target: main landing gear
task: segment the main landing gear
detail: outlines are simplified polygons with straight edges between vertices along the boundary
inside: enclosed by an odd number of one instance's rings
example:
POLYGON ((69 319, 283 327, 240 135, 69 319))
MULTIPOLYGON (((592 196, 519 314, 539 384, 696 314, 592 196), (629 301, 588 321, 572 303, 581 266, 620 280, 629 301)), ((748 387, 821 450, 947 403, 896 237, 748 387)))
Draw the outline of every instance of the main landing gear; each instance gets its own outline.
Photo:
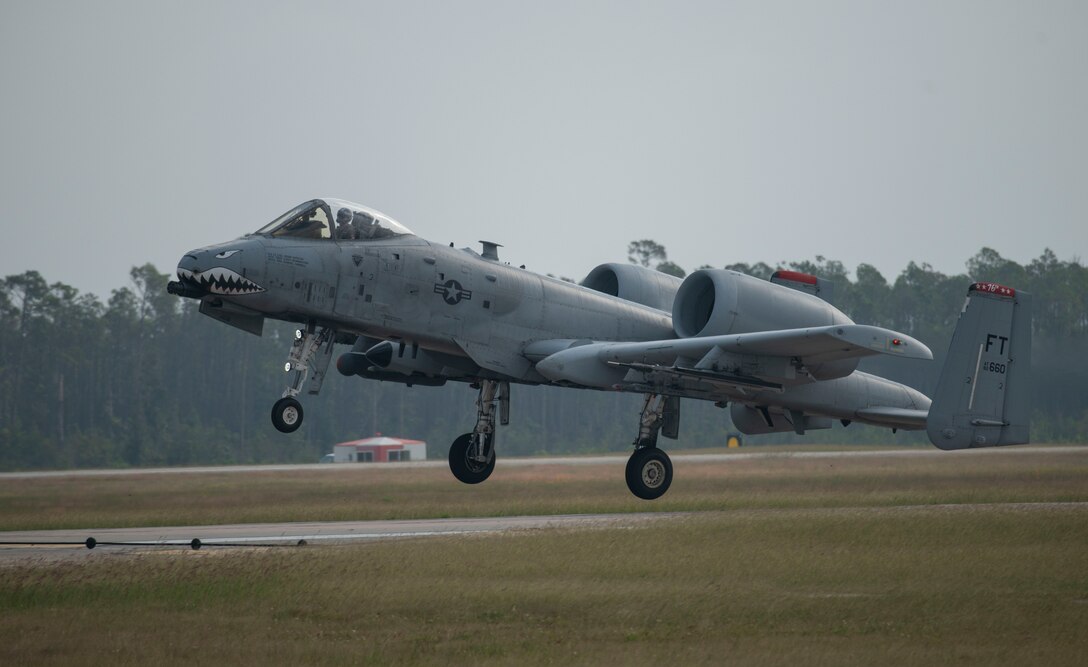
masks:
POLYGON ((509 423, 509 383, 490 380, 482 380, 478 382, 479 394, 477 400, 477 422, 472 432, 461 435, 452 443, 449 453, 449 463, 451 471, 458 480, 467 484, 477 484, 487 479, 495 468, 496 404, 498 405, 499 421, 504 426, 509 423))
POLYGON ((626 481, 630 491, 637 497, 647 500, 653 500, 663 495, 671 484, 673 473, 671 461, 667 454, 656 446, 659 433, 674 439, 678 436, 679 418, 679 398, 647 394, 641 415, 639 434, 634 444, 635 450, 630 457, 626 467, 626 481))
MULTIPOLYGON (((641 413, 639 433, 634 445, 635 449, 628 461, 625 476, 628 487, 635 496, 648 500, 659 498, 667 491, 671 484, 673 473, 671 460, 665 452, 656 446, 659 435, 674 439, 679 435, 679 398, 648 393, 641 413)), ((509 383, 490 380, 481 380, 473 386, 479 389, 477 401, 477 422, 472 432, 461 435, 452 444, 449 451, 449 466, 454 476, 465 484, 477 484, 487 480, 495 468, 496 406, 500 425, 509 424, 509 383)))
POLYGON ((312 323, 305 330, 297 329, 284 371, 295 373, 292 383, 285 391, 282 397, 274 404, 271 415, 272 422, 276 429, 284 433, 292 433, 301 426, 304 414, 302 407, 296 396, 300 394, 304 383, 312 370, 307 393, 315 395, 319 393, 332 355, 335 337, 335 332, 328 328, 316 328, 312 323))

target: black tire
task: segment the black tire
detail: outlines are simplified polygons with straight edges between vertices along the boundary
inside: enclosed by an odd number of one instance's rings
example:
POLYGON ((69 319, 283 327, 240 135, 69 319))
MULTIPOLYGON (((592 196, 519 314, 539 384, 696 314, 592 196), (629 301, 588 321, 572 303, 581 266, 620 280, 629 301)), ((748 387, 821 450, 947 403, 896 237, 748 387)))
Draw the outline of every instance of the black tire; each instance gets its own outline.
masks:
POLYGON ((285 397, 278 400, 273 406, 271 416, 272 422, 276 429, 284 433, 291 433, 298 429, 303 421, 304 413, 301 405, 294 397, 285 397))
POLYGON ((633 494, 641 499, 652 500, 660 497, 667 491, 671 483, 673 473, 671 461, 665 452, 655 447, 644 447, 635 450, 628 462, 626 468, 626 479, 628 487, 633 494))
POLYGON ((452 473, 460 481, 466 484, 477 484, 486 480, 494 469, 496 460, 493 443, 494 435, 487 435, 489 455, 489 460, 485 465, 474 459, 470 459, 468 455, 472 447, 475 434, 467 433, 458 437, 452 444, 449 451, 449 465, 452 473))

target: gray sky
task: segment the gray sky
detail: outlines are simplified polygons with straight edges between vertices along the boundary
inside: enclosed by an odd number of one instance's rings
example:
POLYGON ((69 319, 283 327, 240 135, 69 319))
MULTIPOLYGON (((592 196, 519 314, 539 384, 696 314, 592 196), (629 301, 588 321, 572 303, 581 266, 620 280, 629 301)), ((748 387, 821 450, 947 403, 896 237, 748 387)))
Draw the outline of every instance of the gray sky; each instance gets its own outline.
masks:
POLYGON ((251 232, 294 205, 315 196, 341 197, 379 208, 429 240, 475 246, 479 238, 504 243, 503 260, 579 279, 598 263, 625 259, 627 241, 649 237, 663 244, 681 266, 826 258, 873 263, 891 280, 913 259, 953 274, 984 244, 1022 263, 1050 247, 1064 260, 1088 254, 1088 2, 1067 2, 583 2, 79 2, 5 0, 0 6, 0 200, 3 206, 0 276, 30 269, 102 296, 127 283, 130 267, 149 261, 171 274, 184 251, 251 232))

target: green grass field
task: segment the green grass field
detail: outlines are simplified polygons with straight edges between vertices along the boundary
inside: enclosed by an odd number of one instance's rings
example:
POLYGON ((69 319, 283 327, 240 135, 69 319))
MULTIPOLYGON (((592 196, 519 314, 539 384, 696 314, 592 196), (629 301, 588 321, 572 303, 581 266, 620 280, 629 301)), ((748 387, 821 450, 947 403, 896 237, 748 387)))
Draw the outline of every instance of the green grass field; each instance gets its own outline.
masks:
POLYGON ((1088 450, 1087 446, 1059 453, 961 453, 913 458, 874 457, 737 459, 720 463, 689 463, 676 456, 673 486, 663 498, 649 503, 630 496, 623 479, 624 459, 617 457, 616 465, 503 467, 501 459, 487 483, 470 487, 456 482, 446 468, 386 468, 370 465, 345 465, 317 471, 193 474, 162 474, 0 480, 0 530, 222 524, 229 523, 382 519, 615 512, 718 510, 753 508, 881 506, 913 504, 1088 501, 1088 450))
POLYGON ((0 664, 463 664, 1078 665, 1088 662, 1088 473, 1088 449, 1072 453, 923 459, 771 459, 677 466, 677 480, 662 504, 634 501, 611 466, 502 468, 479 488, 456 485, 443 470, 353 470, 341 472, 146 477, 78 480, 5 480, 0 496, 0 522, 7 528, 274 520, 613 511, 706 510, 625 527, 526 531, 501 535, 403 540, 345 546, 142 553, 0 567, 0 664))

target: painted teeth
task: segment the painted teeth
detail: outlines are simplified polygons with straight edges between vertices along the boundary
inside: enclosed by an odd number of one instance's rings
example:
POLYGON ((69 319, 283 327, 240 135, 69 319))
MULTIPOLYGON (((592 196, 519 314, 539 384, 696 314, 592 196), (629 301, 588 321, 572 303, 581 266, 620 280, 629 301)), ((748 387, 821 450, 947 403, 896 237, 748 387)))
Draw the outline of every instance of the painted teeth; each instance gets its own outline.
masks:
POLYGON ((221 267, 214 267, 204 271, 196 273, 186 269, 178 268, 177 273, 179 278, 194 282, 210 293, 226 295, 242 295, 258 293, 265 291, 262 287, 231 270, 221 267))

